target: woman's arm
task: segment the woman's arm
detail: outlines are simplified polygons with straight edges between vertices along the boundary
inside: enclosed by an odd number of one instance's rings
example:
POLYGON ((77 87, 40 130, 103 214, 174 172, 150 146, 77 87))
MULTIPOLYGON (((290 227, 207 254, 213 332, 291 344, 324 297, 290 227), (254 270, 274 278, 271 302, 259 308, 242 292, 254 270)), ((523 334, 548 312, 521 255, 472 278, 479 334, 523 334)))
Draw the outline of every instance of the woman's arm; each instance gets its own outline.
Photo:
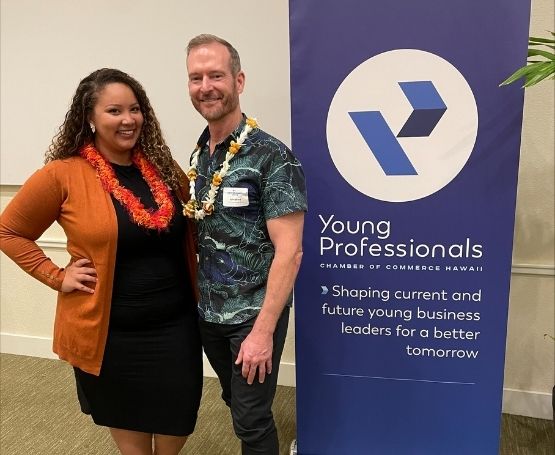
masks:
POLYGON ((0 249, 19 266, 28 273, 53 289, 60 290, 65 276, 65 271, 50 260, 35 242, 42 234, 59 216, 64 197, 61 186, 57 181, 51 170, 45 167, 33 174, 22 187, 5 209, 0 218, 0 249))

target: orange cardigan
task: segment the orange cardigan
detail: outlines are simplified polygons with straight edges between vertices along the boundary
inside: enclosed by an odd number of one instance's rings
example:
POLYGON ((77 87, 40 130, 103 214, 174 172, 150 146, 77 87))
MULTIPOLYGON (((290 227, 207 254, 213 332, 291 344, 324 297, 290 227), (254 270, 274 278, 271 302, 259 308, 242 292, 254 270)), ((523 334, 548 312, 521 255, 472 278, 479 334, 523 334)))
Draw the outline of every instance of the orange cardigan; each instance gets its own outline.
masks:
MULTIPOLYGON (((103 189, 92 166, 79 156, 51 162, 33 174, 17 193, 2 214, 0 221, 0 249, 32 276, 54 289, 60 291, 65 271, 49 259, 35 242, 55 220, 64 228, 67 239, 67 250, 71 257, 71 262, 83 258, 91 260, 96 270, 98 279, 94 294, 78 291, 58 294, 53 337, 53 350, 60 358, 85 371, 96 375, 100 372, 108 331, 118 232, 116 213, 110 195, 103 189)), ((194 226, 188 222, 184 244, 188 266, 183 278, 190 280, 197 296, 196 265, 195 245, 193 235, 194 226)), ((185 189, 181 196, 188 201, 188 194, 185 189)))

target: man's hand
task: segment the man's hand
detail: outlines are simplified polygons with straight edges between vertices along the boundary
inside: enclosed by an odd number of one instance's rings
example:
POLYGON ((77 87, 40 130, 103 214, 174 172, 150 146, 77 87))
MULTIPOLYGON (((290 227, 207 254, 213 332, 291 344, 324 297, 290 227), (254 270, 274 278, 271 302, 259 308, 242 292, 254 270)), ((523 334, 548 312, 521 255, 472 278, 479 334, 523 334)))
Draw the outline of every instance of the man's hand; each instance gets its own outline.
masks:
POLYGON ((61 287, 62 292, 82 291, 83 292, 94 293, 94 289, 88 287, 85 283, 97 283, 96 271, 95 268, 85 266, 91 263, 91 261, 87 259, 79 259, 65 268, 65 275, 61 287))
POLYGON ((260 384, 264 382, 266 374, 271 374, 272 370, 273 337, 271 333, 257 332, 253 330, 244 340, 241 344, 240 350, 235 364, 238 365, 242 363, 242 376, 247 379, 249 385, 253 383, 258 369, 259 380, 260 384))
POLYGON ((259 314, 250 333, 243 341, 235 365, 242 364, 242 376, 247 379, 247 384, 253 384, 258 369, 259 382, 263 384, 266 374, 272 373, 273 334, 293 287, 302 256, 302 234, 304 219, 304 212, 294 212, 280 217, 271 219, 267 221, 268 232, 275 249, 275 253, 270 267, 264 300, 259 314))

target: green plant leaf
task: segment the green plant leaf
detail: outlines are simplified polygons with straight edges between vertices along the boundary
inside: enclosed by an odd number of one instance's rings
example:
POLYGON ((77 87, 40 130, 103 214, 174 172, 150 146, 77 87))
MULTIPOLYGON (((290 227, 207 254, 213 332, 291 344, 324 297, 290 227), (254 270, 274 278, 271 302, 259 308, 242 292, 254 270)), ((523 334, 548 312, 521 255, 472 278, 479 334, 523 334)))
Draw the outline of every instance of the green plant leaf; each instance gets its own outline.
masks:
POLYGON ((542 56, 546 58, 551 60, 555 60, 555 54, 547 51, 536 49, 529 49, 528 52, 528 56, 542 56))
POLYGON ((555 39, 550 39, 534 37, 529 37, 529 42, 530 44, 535 43, 537 44, 542 43, 553 44, 555 43, 555 39))
MULTIPOLYGON (((555 39, 535 37, 529 37, 528 46, 528 57, 541 57, 547 60, 539 60, 536 58, 528 59, 526 66, 518 69, 505 80, 499 84, 499 86, 508 85, 524 77, 524 83, 523 87, 530 87, 545 79, 555 79, 555 53, 545 50, 546 48, 555 49, 555 39), (538 49, 533 47, 543 47, 544 49, 538 49)), ((555 37, 555 32, 549 31, 550 34, 555 37)))
MULTIPOLYGON (((536 71, 535 70, 534 65, 537 65, 535 64, 530 64, 532 65, 525 66, 517 70, 512 74, 505 80, 499 84, 501 86, 510 84, 523 77, 528 77, 529 73, 536 71)), ((544 63, 546 62, 542 62, 540 63, 544 63)))
POLYGON ((549 61, 543 61, 541 62, 535 63, 527 66, 533 67, 534 71, 533 72, 540 72, 546 71, 555 72, 555 62, 549 61))
POLYGON ((542 43, 529 43, 529 46, 544 46, 550 48, 555 49, 555 45, 548 44, 542 43))
POLYGON ((555 63, 552 64, 548 62, 544 62, 543 64, 536 64, 537 70, 527 76, 526 81, 524 85, 525 88, 530 87, 549 77, 553 77, 555 73, 555 63))

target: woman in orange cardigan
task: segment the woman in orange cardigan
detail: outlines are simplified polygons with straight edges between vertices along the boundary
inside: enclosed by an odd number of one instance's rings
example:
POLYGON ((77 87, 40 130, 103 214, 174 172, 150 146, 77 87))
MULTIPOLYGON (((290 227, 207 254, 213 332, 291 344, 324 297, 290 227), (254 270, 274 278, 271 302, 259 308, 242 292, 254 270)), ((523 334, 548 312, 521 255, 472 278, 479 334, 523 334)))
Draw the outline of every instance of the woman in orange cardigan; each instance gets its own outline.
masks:
POLYGON ((74 367, 78 395, 82 411, 91 415, 96 424, 108 427, 122 454, 177 455, 195 426, 202 385, 201 345, 197 329, 195 258, 192 230, 181 210, 181 200, 188 200, 187 185, 181 185, 181 171, 173 160, 145 91, 136 80, 119 70, 99 69, 80 82, 65 120, 47 152, 45 166, 30 177, 3 212, 0 224, 1 249, 23 269, 37 279, 58 291, 53 347, 55 352, 74 367), (36 240, 55 220, 64 228, 71 262, 63 269, 52 262, 36 244, 36 240))

